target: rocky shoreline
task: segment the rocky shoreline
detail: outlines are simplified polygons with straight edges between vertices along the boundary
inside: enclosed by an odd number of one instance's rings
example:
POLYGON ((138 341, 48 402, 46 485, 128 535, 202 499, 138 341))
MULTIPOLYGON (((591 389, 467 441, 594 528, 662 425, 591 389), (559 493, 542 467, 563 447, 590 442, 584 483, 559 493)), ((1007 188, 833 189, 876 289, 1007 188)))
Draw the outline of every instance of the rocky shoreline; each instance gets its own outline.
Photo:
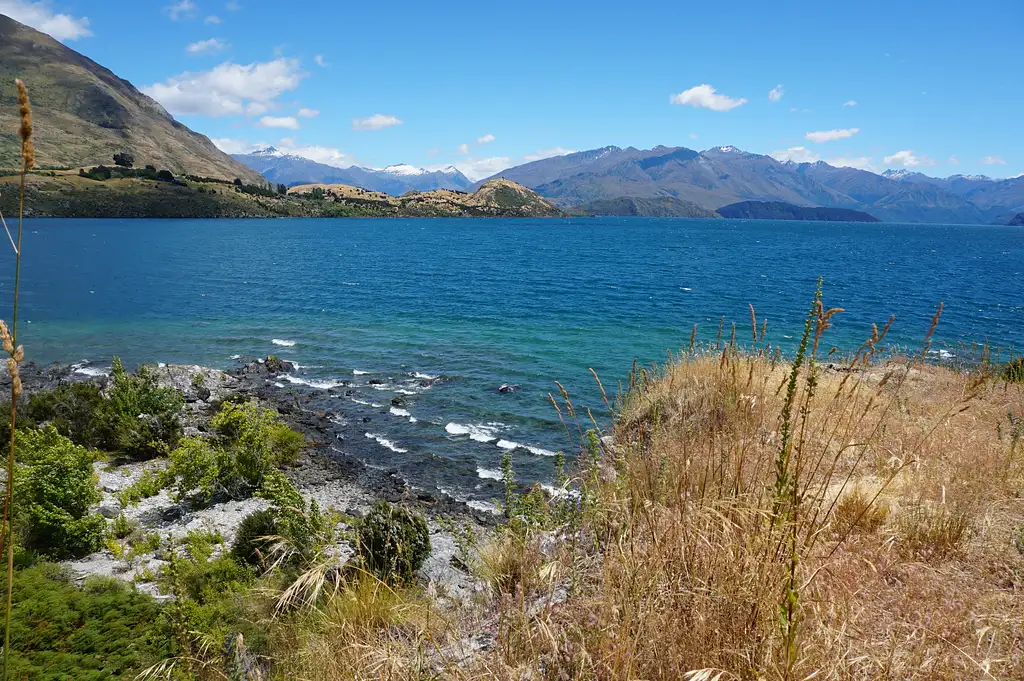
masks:
MULTIPOLYGON (((460 567, 452 523, 482 536, 498 522, 495 514, 470 506, 442 492, 415 488, 395 470, 374 468, 345 450, 341 435, 335 432, 344 415, 336 411, 316 409, 310 403, 314 396, 282 391, 278 378, 296 368, 290 362, 271 357, 251 361, 227 372, 196 365, 157 365, 154 370, 160 385, 178 390, 187 400, 181 416, 185 436, 204 433, 221 400, 236 397, 251 398, 277 410, 291 427, 305 435, 307 445, 296 463, 283 471, 307 499, 315 499, 322 508, 333 508, 351 520, 362 517, 377 499, 412 504, 425 515, 431 531, 432 554, 420 572, 420 577, 450 594, 465 597, 483 587, 460 567)), ((178 539, 195 530, 217 531, 229 547, 244 516, 268 505, 262 498, 220 499, 198 507, 172 501, 166 490, 156 496, 123 507, 117 496, 146 472, 164 467, 165 459, 138 462, 97 461, 94 465, 104 498, 96 509, 110 520, 123 514, 147 531, 178 539)), ((140 590, 162 598, 154 582, 147 580, 163 564, 154 554, 141 555, 130 561, 119 559, 106 549, 66 564, 78 579, 102 574, 135 582, 140 590)), ((103 373, 76 365, 56 364, 41 366, 30 363, 23 365, 21 373, 26 394, 49 390, 68 382, 92 382, 104 386, 108 379, 103 373)), ((352 548, 342 541, 335 549, 340 560, 351 553, 352 548)), ((0 390, 9 390, 9 377, 4 370, 0 378, 0 390)))

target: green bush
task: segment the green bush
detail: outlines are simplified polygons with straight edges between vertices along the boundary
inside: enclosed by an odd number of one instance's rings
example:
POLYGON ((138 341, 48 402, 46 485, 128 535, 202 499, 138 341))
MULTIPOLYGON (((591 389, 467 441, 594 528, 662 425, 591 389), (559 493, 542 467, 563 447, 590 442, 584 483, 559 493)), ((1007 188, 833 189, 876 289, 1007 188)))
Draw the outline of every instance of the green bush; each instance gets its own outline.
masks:
POLYGON ((112 522, 111 532, 116 539, 124 539, 139 529, 139 525, 137 521, 130 520, 122 513, 112 522))
POLYGON ((246 516, 238 528, 232 548, 232 555, 239 561, 253 565, 263 564, 269 556, 270 547, 273 542, 265 537, 276 536, 278 532, 276 519, 278 514, 272 509, 263 509, 254 512, 246 516))
POLYGON ((89 513, 89 507, 102 500, 92 468, 93 454, 59 434, 54 427, 40 430, 18 431, 16 438, 18 463, 14 511, 22 544, 27 548, 61 559, 80 556, 93 552, 102 546, 106 523, 102 515, 89 513))
POLYGON ((266 477, 259 494, 272 503, 275 516, 275 536, 279 539, 277 547, 282 553, 274 557, 273 561, 303 567, 315 563, 322 558, 326 549, 335 543, 338 515, 330 511, 322 511, 315 500, 310 500, 308 504, 292 483, 279 470, 272 470, 266 477))
POLYGON ((217 493, 224 493, 233 498, 242 498, 252 494, 261 488, 268 474, 282 464, 293 462, 304 443, 303 436, 289 428, 274 411, 260 407, 255 401, 241 403, 225 402, 212 420, 212 425, 218 437, 212 439, 186 438, 170 455, 171 462, 165 475, 168 484, 174 487, 176 496, 180 499, 196 492, 207 501, 217 493))
MULTIPOLYGON (((79 589, 64 570, 53 564, 40 564, 20 570, 15 574, 11 629, 10 678, 19 681, 109 681, 113 679, 133 679, 146 668, 171 655, 167 639, 158 627, 161 608, 154 598, 140 593, 117 580, 92 578, 79 589)), ((6 594, 6 580, 1 580, 0 593, 6 594)))
POLYGON ((358 540, 357 551, 369 570, 386 582, 409 582, 415 572, 430 554, 430 542, 427 524, 421 515, 406 507, 393 505, 383 500, 379 500, 365 518, 360 521, 357 532, 358 540))
POLYGON ((117 498, 121 505, 125 507, 136 504, 142 499, 149 498, 157 495, 165 486, 165 474, 162 472, 158 473, 151 470, 146 470, 136 482, 118 492, 117 498))
POLYGON ((96 448, 99 444, 97 417, 103 410, 104 402, 99 386, 91 383, 72 383, 59 386, 53 390, 32 394, 19 414, 19 420, 25 418, 34 423, 47 423, 55 427, 60 434, 85 447, 96 448))
POLYGON ((143 365, 134 376, 125 370, 119 358, 114 357, 111 376, 112 384, 108 396, 98 417, 99 442, 105 450, 136 458, 148 458, 162 453, 176 444, 181 434, 180 413, 184 403, 184 397, 173 389, 159 387, 154 372, 143 365))

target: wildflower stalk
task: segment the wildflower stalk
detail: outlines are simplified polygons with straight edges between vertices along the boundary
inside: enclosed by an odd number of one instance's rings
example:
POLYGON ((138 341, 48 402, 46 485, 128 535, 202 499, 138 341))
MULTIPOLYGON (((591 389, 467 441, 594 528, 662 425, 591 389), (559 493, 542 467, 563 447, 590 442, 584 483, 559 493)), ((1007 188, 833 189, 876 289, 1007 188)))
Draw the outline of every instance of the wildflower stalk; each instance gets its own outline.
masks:
MULTIPOLYGON (((7 549, 7 582, 4 641, 1 680, 6 681, 9 677, 9 655, 12 606, 14 542, 11 522, 15 449, 15 432, 17 416, 17 401, 23 391, 19 371, 19 364, 24 358, 24 348, 17 344, 17 328, 24 208, 26 174, 34 165, 34 146, 32 140, 32 125, 31 108, 27 91, 20 78, 16 82, 19 106, 22 165, 21 167, 17 242, 11 239, 15 255, 15 271, 11 327, 0 319, 0 339, 8 358, 6 362, 11 379, 10 437, 3 519, 0 529, 0 551, 7 549)), ((10 232, 4 219, 3 226, 10 239, 10 232)))

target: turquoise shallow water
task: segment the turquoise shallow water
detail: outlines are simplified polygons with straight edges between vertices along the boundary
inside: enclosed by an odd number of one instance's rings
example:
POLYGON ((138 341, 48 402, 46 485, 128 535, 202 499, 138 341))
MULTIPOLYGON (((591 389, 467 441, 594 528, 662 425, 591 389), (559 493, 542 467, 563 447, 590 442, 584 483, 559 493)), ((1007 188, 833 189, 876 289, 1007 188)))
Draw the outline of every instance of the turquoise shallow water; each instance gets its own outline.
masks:
MULTIPOLYGON (((486 499, 504 447, 512 449, 521 478, 550 478, 550 452, 570 446, 546 396, 558 379, 587 406, 599 407, 588 368, 594 367, 610 387, 626 376, 634 357, 647 364, 686 344, 694 323, 702 340, 714 339, 720 316, 738 323, 742 339, 749 337, 749 303, 769 322, 769 340, 791 348, 819 275, 825 276, 825 304, 848 310, 837 318, 830 345, 850 349, 870 334, 870 325, 896 315, 892 341, 917 347, 940 300, 947 305, 936 339, 947 354, 962 355, 961 343, 987 342, 1005 348, 1024 346, 1024 230, 1009 227, 631 219, 570 220, 33 220, 28 223, 24 252, 22 335, 30 360, 107 363, 117 353, 127 362, 189 362, 230 368, 242 357, 277 354, 303 366, 281 384, 315 398, 343 416, 345 447, 377 465, 398 467, 420 483, 486 499), (324 389, 349 380, 352 394, 324 389), (520 384, 516 393, 498 394, 501 384, 520 384), (446 377, 430 387, 421 384, 428 375, 446 377), (391 410, 393 397, 403 397, 407 405, 391 410)), ((11 259, 5 254, 0 300, 9 298, 11 259)))

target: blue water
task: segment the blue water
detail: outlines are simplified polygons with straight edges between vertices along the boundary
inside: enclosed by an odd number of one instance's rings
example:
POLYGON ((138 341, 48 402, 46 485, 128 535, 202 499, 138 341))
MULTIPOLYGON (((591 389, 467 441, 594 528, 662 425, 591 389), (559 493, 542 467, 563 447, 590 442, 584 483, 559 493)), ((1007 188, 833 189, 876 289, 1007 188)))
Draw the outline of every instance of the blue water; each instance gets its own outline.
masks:
MULTIPOLYGON (((750 337, 749 304, 768 322, 768 340, 789 348, 798 334, 819 274, 825 278, 825 304, 847 309, 837 318, 828 343, 848 350, 870 335, 870 325, 897 315, 890 341, 917 347, 940 300, 946 307, 936 338, 949 355, 963 354, 961 345, 984 341, 1001 348, 1024 347, 1024 229, 1007 227, 612 218, 556 220, 33 220, 28 223, 24 248, 21 337, 30 360, 105 363, 116 353, 127 362, 186 362, 231 368, 242 358, 274 353, 304 366, 281 384, 340 414, 339 445, 377 465, 399 468, 420 483, 482 498, 494 495, 494 485, 485 478, 498 468, 504 446, 512 449, 520 478, 549 479, 552 452, 571 447, 547 397, 557 379, 597 415, 604 412, 588 369, 596 369, 610 389, 626 376, 634 358, 649 364, 688 344, 692 325, 699 324, 699 339, 714 340, 721 316, 738 324, 740 340, 750 337), (408 414, 390 412, 392 397, 403 396, 408 414), (321 389, 348 380, 352 394, 321 389), (429 388, 415 374, 446 377, 429 388), (521 384, 518 393, 498 394, 500 384, 521 384)), ((3 255, 0 301, 9 298, 12 258, 3 255)))

